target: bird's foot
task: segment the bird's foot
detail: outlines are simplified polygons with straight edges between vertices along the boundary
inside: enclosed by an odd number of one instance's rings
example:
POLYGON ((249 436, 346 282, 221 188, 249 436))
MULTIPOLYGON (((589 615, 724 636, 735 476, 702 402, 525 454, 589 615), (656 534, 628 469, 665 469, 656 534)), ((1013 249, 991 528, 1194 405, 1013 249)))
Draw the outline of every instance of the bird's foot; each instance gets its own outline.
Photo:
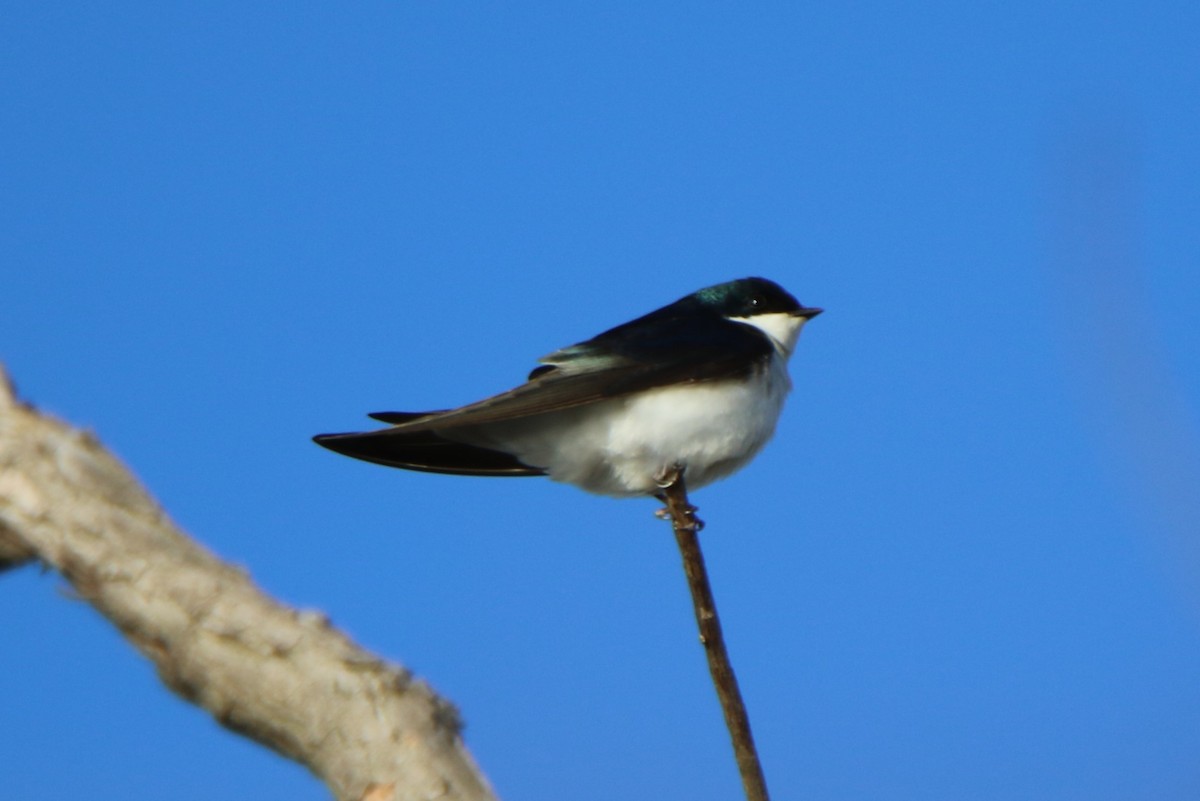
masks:
MULTIPOLYGON (((685 468, 679 464, 674 464, 662 469, 652 477, 655 483, 660 489, 668 490, 680 483, 683 477, 685 468)), ((655 497, 665 501, 667 493, 656 493, 655 497)))
POLYGON ((683 479, 684 469, 681 465, 675 464, 655 476, 655 483, 664 491, 654 494, 656 498, 664 504, 664 508, 655 511, 656 516, 661 519, 670 520, 676 529, 697 532, 703 529, 704 523, 696 515, 698 508, 688 501, 685 484, 683 479))

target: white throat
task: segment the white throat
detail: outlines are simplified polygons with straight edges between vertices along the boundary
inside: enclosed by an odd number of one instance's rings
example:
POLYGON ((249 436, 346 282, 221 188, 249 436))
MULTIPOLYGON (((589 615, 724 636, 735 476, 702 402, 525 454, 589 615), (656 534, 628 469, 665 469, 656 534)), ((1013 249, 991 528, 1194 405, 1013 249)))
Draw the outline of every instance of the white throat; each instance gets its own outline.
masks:
POLYGON ((760 314, 749 317, 742 317, 732 316, 725 319, 752 326, 766 334, 784 357, 789 357, 794 349, 801 329, 809 318, 796 316, 783 312, 760 314))

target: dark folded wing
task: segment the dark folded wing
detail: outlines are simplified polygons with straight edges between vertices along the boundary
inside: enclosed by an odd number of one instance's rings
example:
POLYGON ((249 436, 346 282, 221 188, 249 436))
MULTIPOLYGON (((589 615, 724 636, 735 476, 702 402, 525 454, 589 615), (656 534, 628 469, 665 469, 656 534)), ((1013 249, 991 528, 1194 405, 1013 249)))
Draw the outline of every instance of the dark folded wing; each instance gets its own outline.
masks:
POLYGON ((743 378, 770 358, 774 348, 763 334, 753 327, 721 320, 701 332, 681 333, 676 321, 668 318, 660 320, 644 319, 635 337, 626 336, 624 326, 542 358, 546 365, 535 369, 527 382, 511 390, 453 410, 424 413, 381 412, 370 416, 396 425, 385 432, 398 434, 463 427, 537 415, 608 400, 655 387, 743 378))

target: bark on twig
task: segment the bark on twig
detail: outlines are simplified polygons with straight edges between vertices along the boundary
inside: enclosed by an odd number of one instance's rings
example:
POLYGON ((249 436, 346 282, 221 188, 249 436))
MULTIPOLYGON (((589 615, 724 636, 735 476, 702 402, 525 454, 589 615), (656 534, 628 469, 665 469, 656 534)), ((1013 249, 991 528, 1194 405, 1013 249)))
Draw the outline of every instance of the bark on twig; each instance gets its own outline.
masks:
POLYGON ((713 681, 730 734, 747 801, 769 801, 765 778, 753 739, 748 716, 725 644, 698 537, 703 524, 696 515, 697 508, 689 503, 683 471, 677 468, 663 479, 661 498, 666 505, 683 561, 700 635, 713 681))
POLYGON ((37 559, 62 573, 81 597, 117 626, 132 645, 153 661, 165 685, 205 709, 223 725, 311 768, 340 801, 412 801, 437 798, 446 801, 495 801, 495 796, 462 744, 456 710, 401 666, 388 663, 357 646, 318 613, 293 610, 264 595, 243 571, 220 561, 181 532, 120 462, 87 433, 78 431, 21 403, 0 368, 0 570, 37 559))

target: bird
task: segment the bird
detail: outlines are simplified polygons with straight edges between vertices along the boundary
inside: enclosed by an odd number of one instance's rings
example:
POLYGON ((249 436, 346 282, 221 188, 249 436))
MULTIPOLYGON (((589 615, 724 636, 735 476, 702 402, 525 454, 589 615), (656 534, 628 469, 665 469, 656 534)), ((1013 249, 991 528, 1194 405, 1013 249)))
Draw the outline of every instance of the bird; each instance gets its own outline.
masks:
POLYGON ((316 435, 314 442, 337 453, 378 464, 422 472, 493 477, 546 476, 596 494, 618 497, 661 496, 669 476, 683 476, 691 489, 701 488, 744 467, 772 437, 791 383, 786 367, 803 326, 824 310, 803 305, 777 283, 761 277, 748 277, 703 288, 670 304, 583 341, 542 356, 524 383, 507 391, 458 408, 419 412, 376 412, 368 416, 389 426, 371 431, 316 435))

